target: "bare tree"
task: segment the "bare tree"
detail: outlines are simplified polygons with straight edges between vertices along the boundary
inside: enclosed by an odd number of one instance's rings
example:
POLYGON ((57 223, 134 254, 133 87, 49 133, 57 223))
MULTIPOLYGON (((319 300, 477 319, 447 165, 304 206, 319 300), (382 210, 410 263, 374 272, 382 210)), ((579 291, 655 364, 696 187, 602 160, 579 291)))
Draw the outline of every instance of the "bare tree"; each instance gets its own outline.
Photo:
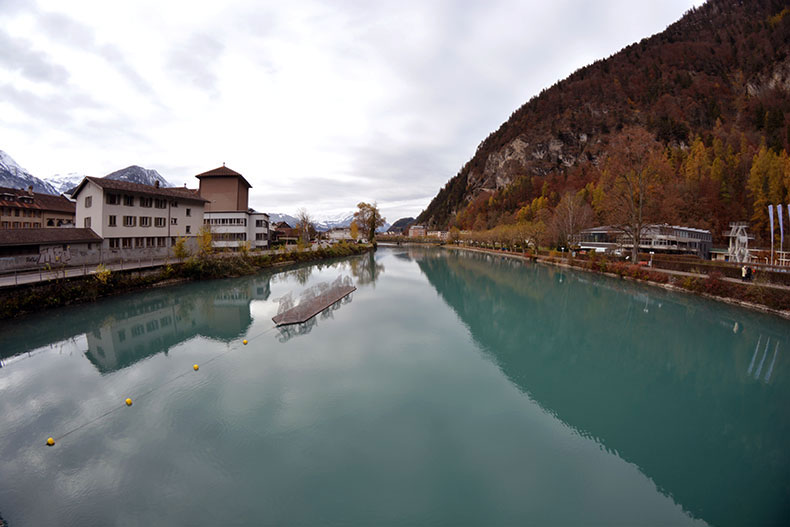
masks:
POLYGON ((316 231, 314 221, 306 209, 302 208, 297 211, 297 228, 299 232, 300 241, 304 244, 309 243, 311 238, 316 231))
POLYGON ((592 224, 594 214, 590 205, 579 195, 568 191, 562 198, 554 210, 551 220, 551 228, 556 240, 566 247, 570 246, 572 241, 572 237, 592 224))

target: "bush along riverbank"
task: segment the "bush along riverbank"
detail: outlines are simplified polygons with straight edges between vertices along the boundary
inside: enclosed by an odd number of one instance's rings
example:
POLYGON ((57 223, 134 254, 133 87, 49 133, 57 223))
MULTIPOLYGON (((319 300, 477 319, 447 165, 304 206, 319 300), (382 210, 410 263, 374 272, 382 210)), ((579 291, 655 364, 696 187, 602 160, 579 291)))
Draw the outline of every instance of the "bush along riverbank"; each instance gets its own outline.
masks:
POLYGON ((313 250, 275 252, 259 255, 244 252, 231 255, 202 254, 187 258, 182 262, 156 268, 116 272, 112 272, 100 265, 93 275, 64 279, 58 279, 0 289, 0 319, 7 319, 45 309, 94 301, 101 298, 140 290, 155 286, 163 286, 185 281, 235 277, 254 274, 264 269, 292 264, 352 256, 375 250, 375 246, 342 243, 313 250))
POLYGON ((774 313, 786 318, 790 318, 790 291, 783 287, 758 281, 753 283, 740 283, 727 280, 721 273, 713 271, 709 274, 682 275, 659 271, 652 268, 619 261, 611 261, 602 255, 592 254, 586 259, 567 257, 563 258, 559 253, 552 253, 548 256, 540 256, 530 252, 520 253, 487 249, 474 249, 459 247, 459 249, 474 250, 528 259, 533 261, 596 272, 627 279, 638 280, 671 289, 689 292, 749 308, 774 313))

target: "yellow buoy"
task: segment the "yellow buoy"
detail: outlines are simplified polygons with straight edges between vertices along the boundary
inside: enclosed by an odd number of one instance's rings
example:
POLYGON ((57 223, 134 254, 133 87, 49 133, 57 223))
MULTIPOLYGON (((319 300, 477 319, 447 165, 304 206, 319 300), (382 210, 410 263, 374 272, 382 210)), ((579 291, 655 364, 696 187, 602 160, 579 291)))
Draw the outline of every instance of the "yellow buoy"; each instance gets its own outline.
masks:
POLYGON ((48 446, 52 446, 55 444, 55 440, 51 437, 49 437, 46 442, 46 443, 48 446))
POLYGON ((132 406, 133 403, 131 398, 127 398, 125 401, 126 405, 128 406, 132 406))
POLYGON ((245 338, 245 340, 243 340, 243 344, 246 345, 248 344, 248 342, 245 338))
POLYGON ((196 372, 199 368, 198 364, 194 364, 193 367, 193 368, 196 372))

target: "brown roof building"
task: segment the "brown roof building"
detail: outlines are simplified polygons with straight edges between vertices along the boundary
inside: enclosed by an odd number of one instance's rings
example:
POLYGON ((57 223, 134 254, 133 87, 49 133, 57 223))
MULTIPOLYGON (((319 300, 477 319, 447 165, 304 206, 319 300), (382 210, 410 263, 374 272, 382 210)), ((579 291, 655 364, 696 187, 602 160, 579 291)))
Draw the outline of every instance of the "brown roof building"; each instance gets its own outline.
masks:
POLYGON ((239 173, 224 166, 200 174, 196 175, 200 182, 199 194, 208 200, 205 211, 212 212, 247 211, 249 190, 252 185, 239 173))
POLYGON ((25 190, 0 187, 0 229, 28 229, 52 227, 60 227, 66 225, 73 225, 75 216, 75 203, 64 197, 34 192, 30 189, 25 190))

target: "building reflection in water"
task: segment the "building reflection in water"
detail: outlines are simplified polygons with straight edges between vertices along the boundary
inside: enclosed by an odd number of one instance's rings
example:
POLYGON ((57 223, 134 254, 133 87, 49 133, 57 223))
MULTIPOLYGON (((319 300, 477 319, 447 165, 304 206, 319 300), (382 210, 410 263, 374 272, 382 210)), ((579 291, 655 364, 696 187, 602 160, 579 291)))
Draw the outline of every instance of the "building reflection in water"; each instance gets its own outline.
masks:
POLYGON ((254 300, 267 300, 271 292, 269 275, 251 278, 202 284, 198 292, 178 296, 166 291, 146 294, 141 300, 125 302, 123 308, 112 313, 104 322, 86 333, 88 350, 85 355, 101 373, 109 373, 128 366, 159 352, 167 353, 170 348, 195 336, 201 336, 227 343, 245 333, 251 324, 250 303, 254 300))

